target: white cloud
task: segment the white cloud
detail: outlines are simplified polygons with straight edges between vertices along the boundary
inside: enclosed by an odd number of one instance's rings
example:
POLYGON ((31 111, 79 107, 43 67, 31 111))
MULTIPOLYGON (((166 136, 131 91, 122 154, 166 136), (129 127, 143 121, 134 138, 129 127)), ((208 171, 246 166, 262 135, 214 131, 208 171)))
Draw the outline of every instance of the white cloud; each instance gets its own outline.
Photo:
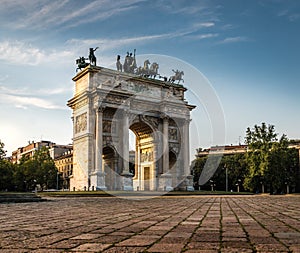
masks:
POLYGON ((11 63, 14 64, 19 64, 24 65, 22 64, 31 65, 37 65, 41 60, 44 56, 42 52, 39 49, 28 46, 30 45, 27 46, 23 43, 17 41, 13 42, 3 41, 5 42, 0 42, 0 58, 2 61, 6 61, 11 63))
POLYGON ((289 15, 288 20, 289 18, 289 21, 293 22, 299 19, 300 18, 300 14, 296 13, 294 14, 289 15))
POLYGON ((0 101, 6 103, 15 105, 15 107, 20 108, 27 109, 27 106, 32 106, 45 109, 60 109, 64 110, 67 108, 64 106, 60 106, 53 103, 45 99, 35 97, 21 96, 6 94, 0 94, 0 101))
POLYGON ((40 49, 36 48, 29 44, 19 41, 2 41, 0 44, 0 60, 3 62, 7 62, 11 64, 18 65, 28 65, 35 66, 44 63, 50 63, 52 62, 57 64, 58 62, 62 63, 74 59, 74 53, 70 51, 65 50, 61 51, 56 51, 52 50, 51 52, 47 52, 40 49))
POLYGON ((215 23, 213 22, 202 22, 200 23, 195 23, 193 26, 196 28, 204 28, 211 27, 215 26, 215 23))
MULTIPOLYGON (((131 38, 126 37, 115 39, 104 39, 100 38, 96 39, 70 39, 67 43, 71 48, 75 48, 80 51, 80 48, 85 49, 88 47, 92 47, 99 46, 101 51, 109 50, 122 47, 122 46, 135 45, 135 46, 140 43, 145 43, 152 42, 158 40, 177 38, 185 36, 197 31, 204 27, 209 27, 214 26, 215 23, 209 22, 207 23, 201 23, 195 24, 190 28, 186 28, 172 32, 161 34, 147 35, 143 36, 129 37, 131 38)), ((216 37, 216 34, 205 34, 207 35, 202 35, 202 39, 210 37, 216 37)))
POLYGON ((220 35, 215 33, 210 33, 208 34, 202 34, 191 36, 190 37, 190 38, 198 40, 213 38, 217 37, 220 35))
POLYGON ((15 29, 44 29, 56 27, 63 28, 92 22, 98 20, 104 20, 123 12, 127 12, 135 8, 138 3, 145 0, 127 0, 121 1, 99 0, 95 0, 90 2, 84 1, 78 1, 62 0, 60 1, 46 0, 42 2, 37 0, 25 1, 21 0, 9 1, 5 0, 5 3, 1 5, 0 15, 2 16, 2 25, 15 29))
POLYGON ((233 43, 244 42, 251 41, 248 38, 240 36, 236 36, 238 37, 230 37, 226 38, 223 40, 217 43, 220 44, 226 44, 233 43))
POLYGON ((96 45, 100 47, 102 51, 108 50, 116 48, 120 48, 122 46, 132 45, 136 45, 139 43, 148 43, 146 42, 162 39, 177 37, 186 34, 183 32, 180 32, 176 33, 171 33, 154 35, 142 36, 128 38, 108 39, 104 39, 100 38, 98 39, 88 40, 72 39, 68 41, 68 44, 75 48, 83 48, 92 47, 96 45))
POLYGON ((69 92, 73 91, 72 90, 71 88, 60 88, 48 89, 34 90, 34 94, 36 94, 36 96, 32 96, 33 91, 30 90, 26 87, 14 89, 5 87, 6 86, 0 86, 0 101, 8 104, 12 104, 17 108, 27 109, 29 107, 27 106, 32 106, 47 109, 66 109, 66 107, 64 106, 57 105, 46 99, 42 98, 38 96, 49 95, 48 96, 61 94, 69 92))

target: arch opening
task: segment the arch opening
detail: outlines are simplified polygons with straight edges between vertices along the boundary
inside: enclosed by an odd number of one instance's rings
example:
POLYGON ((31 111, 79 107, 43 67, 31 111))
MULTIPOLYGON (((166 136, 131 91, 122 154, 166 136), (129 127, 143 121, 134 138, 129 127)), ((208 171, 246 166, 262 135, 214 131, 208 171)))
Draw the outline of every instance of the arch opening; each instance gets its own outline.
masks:
MULTIPOLYGON (((134 162, 132 166, 133 170, 134 170, 133 185, 134 190, 143 191, 156 190, 157 185, 156 182, 156 159, 155 157, 157 148, 155 144, 155 139, 153 130, 146 122, 140 121, 132 124, 129 129, 135 135, 134 158, 134 162)), ((133 156, 132 152, 130 156, 133 156)))

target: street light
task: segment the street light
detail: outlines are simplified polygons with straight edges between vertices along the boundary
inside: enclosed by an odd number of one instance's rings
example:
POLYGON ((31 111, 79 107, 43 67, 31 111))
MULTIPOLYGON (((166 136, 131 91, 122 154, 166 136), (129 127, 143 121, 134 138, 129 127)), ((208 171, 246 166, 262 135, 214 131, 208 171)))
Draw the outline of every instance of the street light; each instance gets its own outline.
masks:
POLYGON ((286 194, 289 194, 289 183, 287 182, 285 182, 286 186, 286 194))
POLYGON ((57 182, 56 186, 56 189, 59 190, 59 176, 60 172, 58 170, 57 173, 57 179, 56 177, 57 181, 56 184, 57 182))
POLYGON ((226 182, 226 192, 228 192, 228 169, 225 163, 224 168, 225 166, 225 172, 226 178, 225 176, 226 182))
POLYGON ((240 192, 240 187, 241 179, 238 179, 237 182, 236 187, 237 185, 237 192, 240 192))
POLYGON ((211 186, 211 191, 214 191, 214 181, 212 180, 210 180, 211 186))
POLYGON ((264 184, 262 181, 260 182, 262 186, 262 193, 264 193, 264 184))

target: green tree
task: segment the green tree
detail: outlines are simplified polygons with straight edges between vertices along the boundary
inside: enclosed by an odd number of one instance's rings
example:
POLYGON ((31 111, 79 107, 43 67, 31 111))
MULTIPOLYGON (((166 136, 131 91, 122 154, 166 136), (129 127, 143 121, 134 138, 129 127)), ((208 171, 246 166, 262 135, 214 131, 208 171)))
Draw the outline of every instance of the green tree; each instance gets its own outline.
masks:
MULTIPOLYGON (((241 183, 239 182, 243 182, 246 174, 247 174, 247 169, 246 165, 245 154, 234 154, 228 155, 222 157, 221 161, 218 166, 217 170, 215 172, 207 182, 207 183, 199 187, 203 190, 211 190, 211 184, 213 184, 215 190, 226 191, 226 167, 228 174, 228 190, 232 190, 237 191, 237 184, 240 184, 240 191, 244 190, 241 183)), ((201 157, 194 160, 193 165, 193 172, 196 189, 198 188, 198 184, 199 178, 205 166, 208 171, 214 169, 210 167, 215 165, 216 163, 212 162, 212 164, 206 164, 207 160, 207 157, 201 157)), ((218 156, 216 159, 220 158, 218 156)))
POLYGON ((5 146, 3 142, 0 140, 0 160, 2 160, 6 155, 6 150, 4 150, 4 146, 5 146))
POLYGON ((248 173, 245 179, 244 186, 245 188, 255 192, 269 191, 271 193, 276 193, 283 192, 286 184, 296 183, 296 174, 297 161, 296 156, 293 160, 292 157, 296 154, 288 148, 289 141, 285 135, 282 135, 278 141, 277 137, 278 135, 275 131, 275 127, 272 125, 267 125, 263 122, 261 126, 255 125, 252 130, 248 127, 246 131, 246 143, 248 146, 248 151, 246 155, 247 166, 248 168, 248 173))
POLYGON ((3 190, 13 190, 12 184, 13 176, 13 166, 8 160, 4 159, 6 152, 4 149, 4 143, 0 141, 0 191, 3 190))
POLYGON ((42 147, 42 148, 36 151, 31 159, 23 156, 15 171, 14 177, 15 179, 15 184, 18 190, 29 191, 34 190, 36 185, 40 185, 44 189, 52 188, 56 188, 56 184, 57 170, 55 164, 53 160, 50 156, 49 151, 46 147, 42 147))

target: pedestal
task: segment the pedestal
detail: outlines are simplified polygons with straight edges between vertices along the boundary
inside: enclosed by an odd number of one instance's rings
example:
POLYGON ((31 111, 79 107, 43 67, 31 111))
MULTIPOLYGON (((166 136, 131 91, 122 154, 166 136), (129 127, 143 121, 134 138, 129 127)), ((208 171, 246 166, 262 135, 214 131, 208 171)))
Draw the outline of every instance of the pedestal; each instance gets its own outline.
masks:
POLYGON ((179 186, 179 190, 184 191, 194 191, 193 181, 193 177, 192 175, 188 175, 183 177, 179 186))
POLYGON ((121 174, 121 177, 122 187, 124 191, 133 191, 133 174, 129 173, 125 173, 121 174))
POLYGON ((99 172, 93 172, 90 176, 91 184, 92 188, 94 186, 96 190, 101 190, 106 191, 107 189, 107 187, 105 185, 105 173, 101 172, 97 171, 99 172))
POLYGON ((193 184, 194 186, 193 181, 193 177, 194 176, 190 175, 186 177, 186 191, 193 191, 195 190, 193 184))
POLYGON ((173 190, 172 183, 172 175, 168 173, 164 173, 166 174, 162 174, 159 179, 159 187, 158 187, 160 191, 171 191, 173 190))

